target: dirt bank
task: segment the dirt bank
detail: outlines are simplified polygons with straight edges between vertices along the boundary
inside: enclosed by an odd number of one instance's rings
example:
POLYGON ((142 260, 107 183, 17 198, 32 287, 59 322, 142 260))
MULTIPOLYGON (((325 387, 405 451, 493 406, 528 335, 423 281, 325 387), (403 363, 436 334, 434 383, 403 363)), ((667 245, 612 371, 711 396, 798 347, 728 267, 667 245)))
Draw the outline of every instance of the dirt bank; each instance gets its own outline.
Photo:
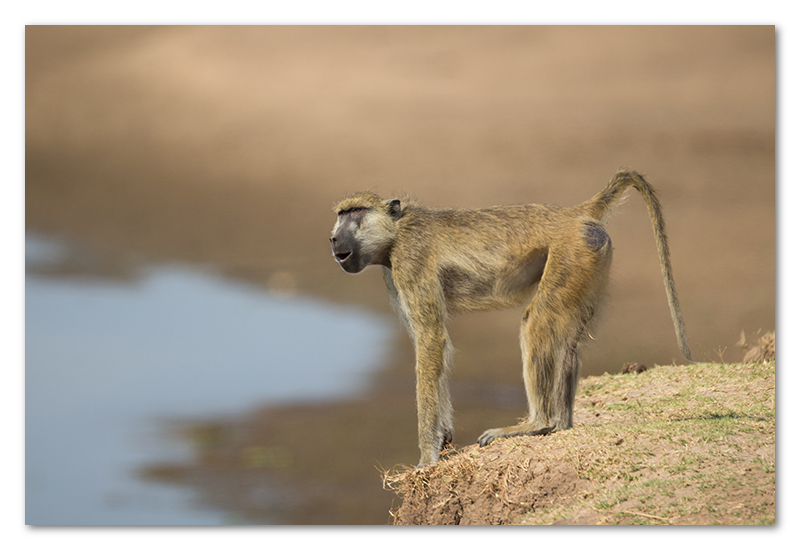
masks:
POLYGON ((527 437, 498 441, 483 449, 474 446, 463 448, 437 464, 423 469, 386 474, 386 485, 404 499, 392 513, 396 524, 773 524, 775 520, 775 423, 774 360, 768 362, 657 367, 646 372, 589 377, 580 382, 574 429, 541 437, 527 437))

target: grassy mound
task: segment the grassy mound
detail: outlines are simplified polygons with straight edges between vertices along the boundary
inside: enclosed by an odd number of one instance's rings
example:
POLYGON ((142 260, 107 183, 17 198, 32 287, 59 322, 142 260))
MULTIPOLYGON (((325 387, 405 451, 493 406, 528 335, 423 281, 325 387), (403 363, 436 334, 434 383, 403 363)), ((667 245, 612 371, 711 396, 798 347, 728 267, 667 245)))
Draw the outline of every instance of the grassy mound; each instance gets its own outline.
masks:
POLYGON ((663 366, 641 372, 590 377, 581 381, 576 400, 574 428, 544 436, 501 439, 482 449, 475 445, 452 452, 440 462, 424 469, 387 472, 384 485, 402 497, 402 504, 391 513, 396 524, 773 524, 775 520, 775 363, 773 359, 737 364, 706 363, 683 366, 663 366))

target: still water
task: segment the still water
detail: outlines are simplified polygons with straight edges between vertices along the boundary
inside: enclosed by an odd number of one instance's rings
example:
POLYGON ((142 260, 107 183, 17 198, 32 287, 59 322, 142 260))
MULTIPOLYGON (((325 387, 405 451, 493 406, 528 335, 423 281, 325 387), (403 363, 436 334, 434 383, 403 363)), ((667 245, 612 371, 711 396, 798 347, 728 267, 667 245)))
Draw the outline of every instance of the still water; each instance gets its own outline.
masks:
POLYGON ((66 244, 29 236, 26 240, 25 352, 26 372, 26 523, 33 525, 211 525, 229 522, 226 511, 199 507, 190 489, 160 485, 138 479, 136 471, 149 463, 189 458, 189 448, 165 435, 165 420, 216 417, 241 413, 252 407, 293 401, 344 398, 364 391, 387 346, 393 326, 389 319, 296 297, 281 297, 210 274, 175 266, 142 268, 134 279, 53 275, 59 271, 38 268, 56 265, 70 254, 66 244), (337 335, 344 333, 361 354, 355 358, 338 352, 337 335))

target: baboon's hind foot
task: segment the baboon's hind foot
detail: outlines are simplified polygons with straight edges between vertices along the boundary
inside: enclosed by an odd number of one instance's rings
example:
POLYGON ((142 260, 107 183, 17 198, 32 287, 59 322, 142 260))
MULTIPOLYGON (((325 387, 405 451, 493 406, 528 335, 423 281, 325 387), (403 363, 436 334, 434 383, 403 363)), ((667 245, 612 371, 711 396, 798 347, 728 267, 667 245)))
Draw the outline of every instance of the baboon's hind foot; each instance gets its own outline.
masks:
POLYGON ((496 439, 525 435, 545 435, 550 433, 556 429, 555 425, 543 426, 539 423, 525 423, 503 428, 490 429, 486 431, 478 438, 478 442, 481 447, 488 445, 496 439))

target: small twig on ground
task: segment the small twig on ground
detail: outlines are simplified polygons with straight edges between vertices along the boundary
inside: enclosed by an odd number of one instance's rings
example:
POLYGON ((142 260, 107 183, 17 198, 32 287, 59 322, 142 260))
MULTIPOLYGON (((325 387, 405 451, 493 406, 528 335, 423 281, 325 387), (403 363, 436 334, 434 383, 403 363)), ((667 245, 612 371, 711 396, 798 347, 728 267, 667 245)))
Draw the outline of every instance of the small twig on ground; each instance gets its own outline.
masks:
POLYGON ((622 510, 621 513, 630 514, 658 520, 663 521, 670 523, 670 519, 662 517, 648 514, 639 512, 626 510, 622 510))

